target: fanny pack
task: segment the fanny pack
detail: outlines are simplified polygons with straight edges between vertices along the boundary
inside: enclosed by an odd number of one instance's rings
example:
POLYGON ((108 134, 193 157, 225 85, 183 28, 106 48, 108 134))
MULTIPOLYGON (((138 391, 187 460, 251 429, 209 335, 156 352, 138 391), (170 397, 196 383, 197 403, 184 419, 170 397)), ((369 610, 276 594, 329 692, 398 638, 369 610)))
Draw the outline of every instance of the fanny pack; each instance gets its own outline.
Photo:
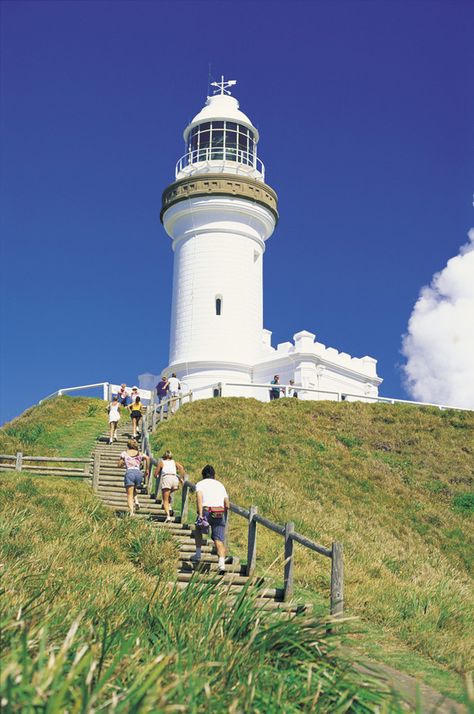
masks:
POLYGON ((224 517, 225 513, 225 509, 220 507, 210 507, 207 509, 209 512, 209 516, 214 519, 220 519, 224 517))

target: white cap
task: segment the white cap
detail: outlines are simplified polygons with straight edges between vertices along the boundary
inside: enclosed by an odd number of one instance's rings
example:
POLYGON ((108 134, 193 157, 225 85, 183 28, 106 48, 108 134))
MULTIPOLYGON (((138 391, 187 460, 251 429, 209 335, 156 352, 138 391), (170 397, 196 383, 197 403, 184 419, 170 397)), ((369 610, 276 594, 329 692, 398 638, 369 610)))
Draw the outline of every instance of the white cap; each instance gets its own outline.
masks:
POLYGON ((227 120, 241 124, 251 129, 255 135, 256 142, 259 138, 259 134, 256 128, 252 124, 250 120, 239 108, 239 103, 235 97, 223 94, 217 94, 207 98, 206 104, 185 129, 183 135, 185 142, 190 131, 193 127, 206 121, 223 120, 227 120))

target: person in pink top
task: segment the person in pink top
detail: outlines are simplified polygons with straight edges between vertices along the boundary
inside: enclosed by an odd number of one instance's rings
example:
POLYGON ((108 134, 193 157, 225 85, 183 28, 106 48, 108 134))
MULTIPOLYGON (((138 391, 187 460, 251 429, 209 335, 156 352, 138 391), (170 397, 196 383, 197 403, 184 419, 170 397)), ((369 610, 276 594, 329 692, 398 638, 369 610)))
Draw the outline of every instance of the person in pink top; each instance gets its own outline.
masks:
POLYGON ((137 442, 132 439, 127 442, 127 450, 121 453, 118 463, 119 468, 125 466, 126 470, 124 478, 124 485, 126 490, 128 507, 131 515, 134 515, 135 510, 140 508, 137 495, 137 489, 142 487, 143 475, 148 476, 150 465, 150 460, 148 456, 139 451, 137 442), (145 466, 145 474, 139 469, 143 463, 145 466))

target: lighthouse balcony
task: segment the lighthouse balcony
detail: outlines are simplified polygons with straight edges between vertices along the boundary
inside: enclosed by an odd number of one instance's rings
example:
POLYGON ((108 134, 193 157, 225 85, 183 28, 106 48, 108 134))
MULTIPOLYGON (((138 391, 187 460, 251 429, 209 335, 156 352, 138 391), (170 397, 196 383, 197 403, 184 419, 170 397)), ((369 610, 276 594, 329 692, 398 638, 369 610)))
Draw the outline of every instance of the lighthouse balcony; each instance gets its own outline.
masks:
POLYGON ((175 175, 177 180, 198 174, 217 173, 235 174, 248 177, 258 181, 264 182, 265 176, 265 165, 254 153, 237 149, 220 149, 212 147, 190 151, 180 158, 176 165, 175 175))

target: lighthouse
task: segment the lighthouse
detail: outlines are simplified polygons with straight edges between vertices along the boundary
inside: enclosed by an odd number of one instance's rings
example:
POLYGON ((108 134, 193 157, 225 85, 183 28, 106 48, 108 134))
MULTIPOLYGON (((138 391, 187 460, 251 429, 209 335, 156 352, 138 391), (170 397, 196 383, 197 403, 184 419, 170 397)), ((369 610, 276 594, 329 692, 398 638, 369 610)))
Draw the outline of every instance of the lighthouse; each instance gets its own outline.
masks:
POLYGON ((171 240, 174 258, 169 364, 169 370, 179 373, 190 388, 223 380, 234 382, 251 381, 253 365, 261 358, 263 335, 263 258, 266 241, 274 231, 278 218, 276 193, 265 181, 265 167, 258 155, 259 134, 250 119, 240 110, 238 100, 229 93, 235 81, 224 81, 214 83, 215 94, 208 98, 204 107, 184 130, 185 153, 176 166, 176 180, 164 190, 162 201, 161 220, 171 240))
MULTIPOLYGON (((269 397, 268 383, 278 374, 281 384, 295 384, 282 394, 296 394, 301 399, 376 398, 381 380, 376 371, 377 361, 371 356, 356 357, 317 341, 315 333, 304 329, 295 333, 292 339, 272 347, 270 330, 264 328, 263 295, 263 261, 267 240, 272 236, 278 221, 278 201, 276 193, 266 180, 264 163, 258 153, 259 133, 230 91, 236 82, 222 80, 211 84, 214 93, 207 97, 205 105, 184 130, 184 155, 177 161, 174 181, 163 192, 160 218, 171 243, 174 256, 169 362, 163 373, 176 373, 185 392, 191 389, 195 398, 206 398, 221 394, 228 396, 252 396, 266 401, 269 397)), ((152 390, 158 378, 155 374, 140 374, 140 387, 152 390)), ((315 300, 315 311, 322 302, 315 300)))

